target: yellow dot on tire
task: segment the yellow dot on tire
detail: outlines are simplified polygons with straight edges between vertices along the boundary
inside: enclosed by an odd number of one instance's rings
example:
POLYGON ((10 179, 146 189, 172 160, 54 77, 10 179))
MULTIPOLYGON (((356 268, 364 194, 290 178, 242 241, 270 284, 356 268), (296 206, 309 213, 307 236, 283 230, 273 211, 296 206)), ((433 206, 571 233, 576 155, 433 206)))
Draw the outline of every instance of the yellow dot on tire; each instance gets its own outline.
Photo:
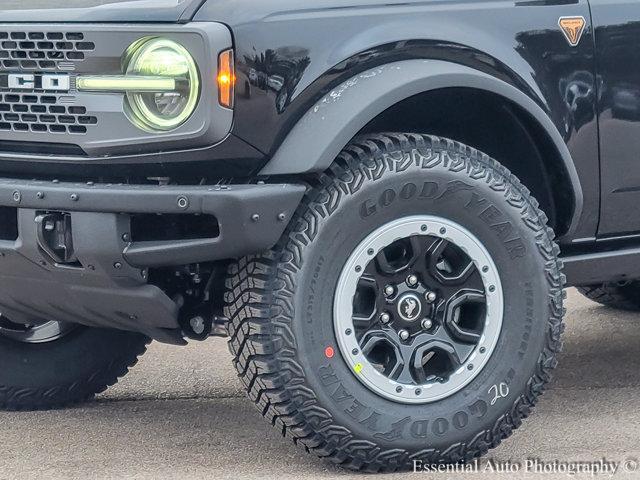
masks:
POLYGON ((356 373, 360 373, 362 371, 363 367, 364 366, 360 363, 358 363, 354 366, 354 370, 356 373))

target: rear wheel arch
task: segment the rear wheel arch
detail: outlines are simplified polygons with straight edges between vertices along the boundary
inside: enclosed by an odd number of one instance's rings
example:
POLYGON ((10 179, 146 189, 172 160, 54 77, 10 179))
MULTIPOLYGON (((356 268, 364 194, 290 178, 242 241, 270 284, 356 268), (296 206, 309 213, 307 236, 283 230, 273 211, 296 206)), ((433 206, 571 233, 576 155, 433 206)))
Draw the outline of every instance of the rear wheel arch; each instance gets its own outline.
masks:
MULTIPOLYGON (((262 171, 260 175, 282 175, 314 173, 326 170, 339 153, 359 133, 376 131, 367 129, 374 121, 391 109, 414 97, 446 89, 459 89, 470 90, 486 95, 492 95, 513 106, 520 119, 543 136, 558 164, 556 174, 562 178, 562 182, 571 186, 567 199, 563 204, 566 211, 562 225, 556 226, 559 235, 570 234, 575 228, 582 212, 583 196, 581 185, 573 160, 565 142, 553 122, 538 103, 517 88, 497 78, 469 67, 440 60, 407 60, 377 67, 356 76, 337 87, 315 104, 294 127, 262 171), (304 157, 300 158, 299 151, 307 152, 304 157)), ((386 125, 382 131, 408 131, 386 125)), ((422 131, 417 133, 441 134, 445 132, 422 131)))

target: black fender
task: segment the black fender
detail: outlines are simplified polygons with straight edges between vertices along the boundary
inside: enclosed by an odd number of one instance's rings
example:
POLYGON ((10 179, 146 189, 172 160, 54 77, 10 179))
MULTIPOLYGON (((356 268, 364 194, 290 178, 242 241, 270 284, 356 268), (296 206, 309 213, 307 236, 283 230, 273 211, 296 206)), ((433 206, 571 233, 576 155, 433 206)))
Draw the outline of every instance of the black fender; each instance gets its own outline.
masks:
POLYGON ((493 76, 466 66, 445 61, 416 59, 386 64, 361 73, 344 82, 322 98, 299 120, 265 167, 261 170, 260 175, 287 175, 320 172, 328 168, 343 148, 361 130, 374 118, 395 104, 420 93, 445 88, 472 88, 496 94, 514 103, 530 114, 552 141, 562 161, 566 175, 570 180, 574 210, 568 232, 569 235, 576 227, 583 208, 583 192, 576 168, 566 143, 553 122, 537 102, 517 88, 493 76))

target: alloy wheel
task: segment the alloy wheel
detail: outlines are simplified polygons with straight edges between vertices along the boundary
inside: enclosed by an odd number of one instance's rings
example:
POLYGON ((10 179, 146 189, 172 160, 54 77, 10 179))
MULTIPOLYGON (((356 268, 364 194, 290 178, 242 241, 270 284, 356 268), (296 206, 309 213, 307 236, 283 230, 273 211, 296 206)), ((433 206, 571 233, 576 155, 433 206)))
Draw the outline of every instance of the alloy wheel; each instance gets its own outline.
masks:
POLYGON ((378 395, 403 403, 428 403, 450 396, 461 389, 477 376, 491 356, 500 334, 504 307, 502 289, 497 269, 488 251, 474 235, 462 226, 442 218, 430 216, 412 216, 395 221, 378 228, 359 245, 349 258, 339 279, 334 307, 334 326, 341 353, 358 379, 378 395))

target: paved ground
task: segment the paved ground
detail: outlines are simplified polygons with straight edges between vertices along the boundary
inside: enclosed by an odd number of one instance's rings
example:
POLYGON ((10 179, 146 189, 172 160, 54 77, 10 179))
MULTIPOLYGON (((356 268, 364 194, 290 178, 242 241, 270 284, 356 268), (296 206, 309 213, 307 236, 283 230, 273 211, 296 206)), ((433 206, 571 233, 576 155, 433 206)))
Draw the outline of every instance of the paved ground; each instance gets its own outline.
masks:
MULTIPOLYGON (((268 425, 245 399, 233 372, 224 341, 216 340, 184 349, 155 345, 128 377, 94 403, 68 411, 37 413, 0 413, 0 479, 35 478, 153 478, 254 479, 369 478, 343 472, 298 450, 268 425)), ((546 461, 607 460, 617 461, 640 458, 639 426, 640 414, 640 314, 623 313, 600 307, 583 299, 570 290, 565 353, 553 384, 540 403, 535 415, 490 457, 496 461, 524 462, 528 458, 539 458, 546 461)), ((517 475, 503 474, 499 478, 567 478, 554 475, 527 474, 521 470, 517 475)), ((433 478, 428 474, 385 476, 381 478, 433 478)), ((467 474, 461 478, 494 478, 491 474, 467 474)), ((451 475, 441 475, 436 478, 455 478, 451 475)))

